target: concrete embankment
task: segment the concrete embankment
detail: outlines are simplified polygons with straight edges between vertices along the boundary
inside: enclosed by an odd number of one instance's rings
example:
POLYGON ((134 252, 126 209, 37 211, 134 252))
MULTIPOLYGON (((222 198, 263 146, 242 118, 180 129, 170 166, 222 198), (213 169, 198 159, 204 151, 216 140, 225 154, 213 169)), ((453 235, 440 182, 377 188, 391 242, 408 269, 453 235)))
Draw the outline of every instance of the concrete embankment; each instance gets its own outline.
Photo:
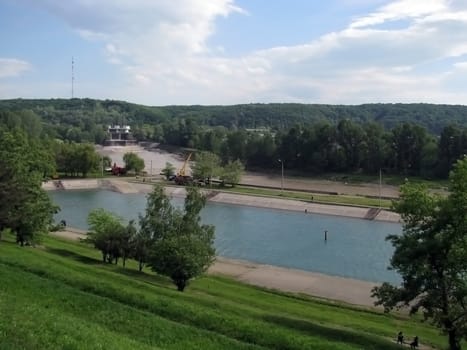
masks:
MULTIPOLYGON (((296 200, 262 196, 256 196, 225 192, 218 192, 209 197, 209 201, 229 204, 294 211, 319 214, 331 215, 391 222, 400 222, 400 216, 396 213, 385 210, 375 210, 370 208, 338 205, 315 203, 296 200)), ((111 179, 85 179, 83 180, 58 180, 50 181, 44 184, 43 188, 47 190, 66 190, 89 189, 105 189, 127 194, 130 193, 149 193, 152 188, 152 184, 134 183, 123 180, 111 179)), ((185 197, 185 188, 179 187, 165 187, 166 194, 174 197, 185 197)), ((208 194, 212 191, 204 190, 208 194)))
POLYGON ((126 194, 131 193, 137 193, 140 191, 133 187, 131 183, 123 180, 105 179, 74 179, 72 180, 53 180, 43 183, 42 187, 46 190, 83 190, 100 189, 104 189, 122 193, 126 194))

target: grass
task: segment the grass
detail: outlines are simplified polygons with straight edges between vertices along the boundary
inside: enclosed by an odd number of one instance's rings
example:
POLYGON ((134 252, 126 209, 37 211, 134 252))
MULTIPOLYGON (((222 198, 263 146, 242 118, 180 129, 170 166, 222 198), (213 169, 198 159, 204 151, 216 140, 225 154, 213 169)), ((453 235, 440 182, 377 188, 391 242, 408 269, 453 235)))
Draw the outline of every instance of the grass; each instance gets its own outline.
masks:
POLYGON ((0 349, 158 349, 400 349, 392 340, 400 329, 408 336, 417 334, 424 343, 440 348, 445 344, 445 339, 435 329, 424 323, 401 315, 389 316, 375 310, 365 310, 301 296, 285 294, 245 285, 226 278, 210 276, 196 279, 184 293, 177 292, 168 279, 149 273, 139 273, 133 260, 126 268, 101 263, 99 253, 85 244, 46 237, 40 247, 18 247, 10 239, 0 242, 0 343, 0 349))
MULTIPOLYGON (((340 195, 329 195, 325 194, 299 191, 284 191, 272 189, 260 188, 249 186, 223 187, 216 185, 207 188, 218 191, 242 194, 256 196, 276 197, 277 198, 300 200, 308 202, 339 205, 370 207, 381 207, 385 209, 390 209, 393 201, 386 199, 372 198, 360 196, 340 195)), ((174 185, 171 182, 163 181, 164 185, 174 185)))
POLYGON ((233 188, 221 188, 222 191, 232 192, 251 195, 268 196, 292 199, 308 201, 313 197, 313 202, 317 203, 332 204, 356 206, 373 207, 379 207, 381 203, 381 208, 390 208, 391 204, 391 200, 383 199, 381 201, 377 198, 371 198, 360 196, 338 195, 314 194, 316 193, 293 191, 284 191, 268 189, 249 187, 237 186, 233 188))

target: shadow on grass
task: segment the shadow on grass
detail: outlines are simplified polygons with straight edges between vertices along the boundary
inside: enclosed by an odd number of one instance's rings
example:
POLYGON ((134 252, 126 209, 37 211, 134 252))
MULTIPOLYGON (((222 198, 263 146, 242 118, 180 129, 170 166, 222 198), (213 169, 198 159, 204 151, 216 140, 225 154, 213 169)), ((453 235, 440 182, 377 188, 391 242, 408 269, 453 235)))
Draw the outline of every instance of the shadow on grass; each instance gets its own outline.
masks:
POLYGON ((390 341, 375 335, 374 336, 343 329, 334 328, 321 325, 305 320, 295 319, 281 316, 267 315, 264 319, 277 325, 302 332, 302 333, 314 336, 319 336, 327 339, 331 341, 338 341, 349 344, 353 344, 365 349, 401 349, 395 344, 391 344, 390 341))
POLYGON ((103 264, 101 260, 78 254, 74 252, 64 249, 53 248, 47 247, 47 251, 53 254, 68 258, 90 265, 99 265, 103 264))
POLYGON ((103 262, 99 259, 93 258, 83 255, 74 252, 69 250, 56 248, 47 247, 47 251, 53 254, 72 259, 79 262, 89 265, 98 265, 102 267, 111 269, 115 273, 134 278, 140 281, 145 283, 157 285, 163 287, 171 286, 171 282, 167 277, 161 276, 154 274, 150 274, 144 271, 141 272, 136 269, 131 268, 103 262))
POLYGON ((114 267, 113 272, 130 277, 136 278, 140 281, 142 281, 150 284, 154 284, 158 286, 171 286, 171 281, 166 277, 155 274, 151 274, 147 272, 143 271, 140 272, 139 270, 131 268, 113 265, 114 267))

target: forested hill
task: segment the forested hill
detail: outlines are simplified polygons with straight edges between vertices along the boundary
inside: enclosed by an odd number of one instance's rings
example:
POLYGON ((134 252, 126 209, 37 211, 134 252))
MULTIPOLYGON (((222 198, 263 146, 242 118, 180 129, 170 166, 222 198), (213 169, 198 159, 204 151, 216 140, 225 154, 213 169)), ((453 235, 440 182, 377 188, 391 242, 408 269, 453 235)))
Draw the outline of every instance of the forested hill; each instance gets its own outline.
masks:
POLYGON ((467 126, 467 106, 455 105, 413 104, 367 104, 354 106, 346 105, 300 104, 285 103, 281 104, 247 104, 227 106, 171 106, 151 107, 119 101, 86 99, 15 99, 11 100, 0 100, 0 111, 6 111, 31 110, 42 117, 43 121, 51 123, 75 125, 88 122, 100 124, 118 123, 139 124, 150 124, 174 118, 194 119, 198 124, 211 125, 221 125, 227 127, 249 128, 268 127, 275 130, 287 129, 297 124, 307 124, 311 122, 325 119, 333 121, 348 119, 362 123, 370 121, 375 121, 382 124, 385 128, 391 128, 402 122, 413 122, 425 127, 428 131, 439 135, 445 126, 451 124, 458 124, 462 126, 467 126))

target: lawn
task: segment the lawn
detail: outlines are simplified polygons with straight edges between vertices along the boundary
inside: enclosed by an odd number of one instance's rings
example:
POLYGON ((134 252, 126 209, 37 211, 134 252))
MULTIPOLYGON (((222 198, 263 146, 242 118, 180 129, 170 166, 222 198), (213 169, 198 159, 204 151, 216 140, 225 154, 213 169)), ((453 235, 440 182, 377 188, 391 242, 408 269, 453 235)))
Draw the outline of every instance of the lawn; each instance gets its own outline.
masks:
POLYGON ((41 245, 36 247, 18 247, 9 236, 0 243, 0 349, 254 349, 400 349, 392 340, 400 329, 408 336, 418 335, 423 343, 439 348, 445 346, 445 338, 435 329, 417 319, 410 319, 403 315, 386 315, 376 310, 366 310, 296 295, 285 294, 245 285, 226 278, 210 276, 197 279, 181 294, 169 281, 148 271, 139 273, 134 262, 130 262, 126 268, 101 263, 99 253, 85 244, 46 236, 41 245))

